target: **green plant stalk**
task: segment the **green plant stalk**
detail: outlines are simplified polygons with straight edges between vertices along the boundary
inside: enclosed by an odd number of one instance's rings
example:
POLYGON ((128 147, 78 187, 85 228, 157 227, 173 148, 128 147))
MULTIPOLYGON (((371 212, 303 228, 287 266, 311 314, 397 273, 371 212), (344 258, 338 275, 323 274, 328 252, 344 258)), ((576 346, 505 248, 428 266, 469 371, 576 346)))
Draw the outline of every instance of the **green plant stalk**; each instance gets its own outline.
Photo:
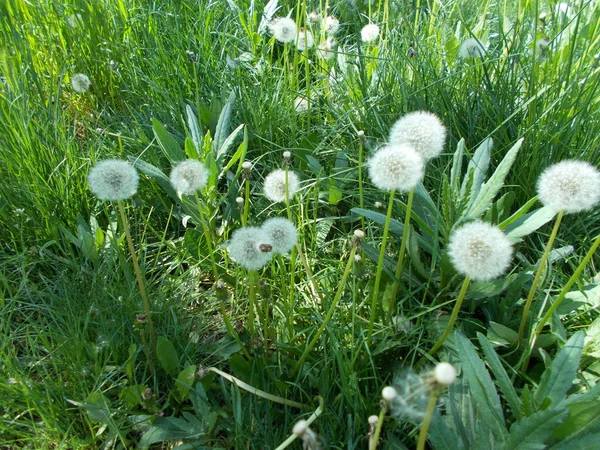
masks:
MULTIPOLYGON (((288 302, 290 311, 293 311, 293 307, 295 299, 295 273, 296 245, 291 249, 290 256, 290 279, 289 300, 288 302)), ((285 202, 287 215, 290 222, 294 223, 292 213, 290 200, 289 196, 288 177, 289 169, 287 161, 284 165, 285 181, 285 202)), ((288 325, 290 333, 290 336, 293 336, 293 322, 288 320, 288 325)))
POLYGON ((395 312, 396 303, 396 299, 400 285, 402 273, 404 265, 404 258, 408 239, 414 193, 414 188, 409 191, 403 232, 398 260, 395 275, 395 279, 392 287, 392 291, 388 313, 388 317, 390 320, 395 312))
MULTIPOLYGON (((324 401, 322 397, 319 396, 315 398, 319 400, 319 406, 313 413, 306 421, 309 426, 320 416, 324 409, 324 401)), ((275 450, 283 450, 289 446, 293 442, 299 437, 295 434, 291 434, 283 443, 278 446, 275 450)))
POLYGON ((549 254, 551 250, 563 216, 564 216, 564 210, 561 210, 557 216, 555 223, 548 241, 544 252, 540 261, 538 269, 534 277, 523 311, 516 342, 517 347, 519 346, 527 321, 529 311, 531 306, 542 274, 547 262, 549 254))
MULTIPOLYGON (((156 355, 156 336, 150 311, 149 302, 146 292, 144 283, 138 261, 136 252, 133 243, 129 227, 129 223, 126 216, 123 201, 117 201, 119 211, 123 225, 130 254, 132 259, 137 282, 143 302, 144 310, 147 319, 152 351, 153 354, 156 355)), ((152 364, 150 360, 148 364, 152 364)))
POLYGON ((426 410, 424 420, 422 425, 420 431, 417 444, 417 450, 424 450, 427 438, 428 431, 435 408, 437 403, 438 393, 436 389, 434 389, 431 394, 429 400, 426 410))
MULTIPOLYGON (((363 171, 364 149, 364 135, 359 137, 358 175, 359 195, 359 205, 361 209, 364 209, 364 203, 363 180, 363 171)), ((361 214, 360 218, 361 222, 361 229, 365 232, 365 219, 361 214)), ((369 1, 369 9, 371 8, 371 4, 369 1)))
POLYGON ((466 277, 463 283, 457 300, 454 307, 449 321, 447 325, 445 330, 442 335, 428 353, 431 356, 436 355, 435 354, 444 343, 446 339, 452 330, 468 288, 470 283, 470 278, 466 277))
POLYGON ((217 281, 219 276, 212 243, 212 238, 209 226, 205 217, 203 213, 200 199, 196 191, 195 195, 198 211, 202 228, 203 228, 205 240, 210 256, 211 263, 213 272, 215 278, 215 282, 217 281))
POLYGON ((304 351, 300 358, 294 367, 292 373, 295 374, 300 368, 320 338, 329 321, 333 315, 341 297, 348 277, 354 262, 354 256, 357 248, 354 244, 348 258, 348 261, 337 291, 323 322, 304 351))
POLYGON ((371 309, 369 323, 367 342, 367 345, 371 345, 374 323, 377 317, 378 307, 378 302, 379 290, 383 269, 386 246, 394 200, 395 190, 391 190, 390 196, 382 240, 376 273, 376 277, 371 302, 371 309))
POLYGON ((369 450, 376 450, 379 442, 379 439, 383 424, 383 421, 386 414, 389 406, 388 402, 384 400, 380 413, 378 417, 378 420, 375 431, 372 438, 370 442, 369 450))
POLYGON ((248 176, 245 181, 245 188, 244 209, 242 219, 242 226, 246 226, 248 221, 249 212, 250 192, 250 181, 248 176))
POLYGON ((249 306, 248 325, 248 329, 252 337, 255 337, 255 323, 254 325, 255 317, 255 311, 257 307, 256 302, 256 276, 258 275, 256 270, 249 270, 248 273, 248 284, 249 282, 248 290, 249 306))

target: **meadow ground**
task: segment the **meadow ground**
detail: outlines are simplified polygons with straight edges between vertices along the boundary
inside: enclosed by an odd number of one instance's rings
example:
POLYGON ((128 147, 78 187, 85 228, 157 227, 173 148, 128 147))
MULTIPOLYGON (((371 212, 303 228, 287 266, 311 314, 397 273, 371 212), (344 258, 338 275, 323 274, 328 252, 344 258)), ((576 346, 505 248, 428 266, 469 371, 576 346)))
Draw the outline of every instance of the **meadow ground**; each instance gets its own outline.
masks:
POLYGON ((600 178, 600 6, 596 0, 561 2, 542 0, 272 0, 3 0, 0 4, 0 330, 0 447, 10 449, 178 448, 311 449, 590 449, 600 441, 600 338, 598 261, 600 178))

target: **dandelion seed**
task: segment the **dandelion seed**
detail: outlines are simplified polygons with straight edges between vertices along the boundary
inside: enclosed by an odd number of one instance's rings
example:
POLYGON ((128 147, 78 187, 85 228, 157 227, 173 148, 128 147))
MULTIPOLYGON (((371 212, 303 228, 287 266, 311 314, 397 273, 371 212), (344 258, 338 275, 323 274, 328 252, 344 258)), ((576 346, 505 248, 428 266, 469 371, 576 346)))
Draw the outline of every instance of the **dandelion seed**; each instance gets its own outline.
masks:
POLYGON ((271 258, 271 252, 266 251, 265 245, 269 246, 270 242, 268 237, 262 229, 257 227, 245 227, 234 231, 227 247, 230 256, 241 266, 249 270, 258 270, 267 264, 271 258))
POLYGON ((137 171, 129 162, 120 160, 110 159, 98 162, 90 171, 88 177, 88 183, 93 193, 101 200, 123 200, 129 198, 135 194, 137 190, 139 179, 137 171))
POLYGON ((270 25, 270 31, 278 42, 284 43, 295 42, 297 35, 297 28, 296 24, 293 19, 286 17, 282 17, 273 20, 270 25))
POLYGON ((193 194, 198 190, 203 188, 207 183, 209 173, 205 166, 199 161, 192 159, 188 159, 177 164, 172 170, 170 176, 170 181, 175 190, 179 193, 189 195, 193 194))
POLYGON ((314 45, 314 39, 312 33, 308 30, 304 28, 300 28, 297 39, 296 44, 297 49, 301 51, 312 48, 314 45))
POLYGON ((380 29, 378 25, 374 24, 366 24, 361 30, 361 40, 364 42, 371 42, 379 38, 380 29))
POLYGON ((459 49, 459 55, 463 58, 480 58, 484 56, 486 52, 485 48, 480 41, 475 38, 469 38, 463 41, 459 49))
MULTIPOLYGON (((286 194, 285 171, 282 169, 278 169, 268 174, 266 178, 265 178, 263 187, 265 196, 270 200, 274 202, 284 202, 286 199, 286 194)), ((290 201, 299 189, 299 179, 297 174, 292 171, 288 171, 288 197, 290 201)))
POLYGON ((544 205, 548 206, 557 212, 563 210, 567 213, 575 213, 591 209, 600 202, 600 174, 595 167, 586 162, 577 160, 564 160, 549 167, 543 171, 537 182, 537 190, 539 199, 544 205))
POLYGON ((336 41, 332 38, 328 38, 319 45, 316 52, 318 57, 321 59, 328 60, 332 59, 336 54, 336 49, 337 45, 336 41))
POLYGON ((446 129, 442 122, 435 114, 425 111, 417 111, 407 114, 398 119, 391 128, 389 138, 389 142, 393 144, 409 144, 426 160, 436 157, 442 152, 445 144, 446 136, 446 129))
POLYGON ((460 273, 474 280, 489 281, 503 274, 509 267, 512 257, 512 244, 503 232, 497 227, 481 221, 474 221, 460 227, 452 233, 448 247, 448 254, 454 267, 460 273))
POLYGON ((285 218, 272 218, 265 221, 261 227, 263 231, 267 236, 272 248, 272 252, 283 254, 287 253, 296 245, 298 238, 298 232, 296 227, 292 222, 285 218))
POLYGON ((423 179, 424 171, 424 160, 410 145, 402 145, 390 144, 378 150, 368 162, 369 173, 371 180, 376 187, 383 190, 388 191, 396 190, 401 191, 407 191, 413 188, 423 179))
POLYGON ((395 379, 393 386, 397 394, 391 403, 390 413, 400 420, 408 420, 415 423, 419 423, 424 419, 427 404, 429 399, 430 389, 425 382, 422 377, 411 371, 408 371, 395 379))
POLYGON ((91 86, 91 82, 88 76, 82 73, 78 73, 71 76, 70 82, 73 89, 76 93, 84 93, 89 90, 91 86))
POLYGON ((339 21, 335 16, 328 16, 325 20, 325 29, 327 34, 331 36, 335 35, 339 30, 340 26, 340 22, 339 21))

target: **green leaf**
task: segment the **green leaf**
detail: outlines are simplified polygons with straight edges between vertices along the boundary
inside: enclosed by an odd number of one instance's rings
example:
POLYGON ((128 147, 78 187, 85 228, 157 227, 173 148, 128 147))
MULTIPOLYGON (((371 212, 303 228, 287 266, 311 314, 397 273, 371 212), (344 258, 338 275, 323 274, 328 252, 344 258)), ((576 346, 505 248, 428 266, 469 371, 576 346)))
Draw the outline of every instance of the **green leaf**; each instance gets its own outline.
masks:
POLYGON ((464 138, 461 138, 457 145, 456 150, 453 156, 453 163, 450 174, 450 183, 453 188, 455 193, 458 194, 460 184, 460 180, 462 172, 462 164, 464 153, 465 146, 465 142, 464 138))
POLYGON ((549 448, 549 450, 589 450, 597 448, 598 442, 600 442, 600 433, 595 433, 589 435, 583 436, 572 440, 570 439, 566 441, 557 444, 549 448))
POLYGON ((476 150, 472 158, 467 167, 466 175, 462 183, 460 193, 461 199, 465 196, 467 187, 469 184, 469 179, 472 178, 469 195, 470 200, 468 204, 472 204, 479 192, 484 181, 485 175, 489 166, 490 160, 491 149, 493 145, 493 141, 491 138, 487 138, 476 150))
POLYGON ((505 345, 511 345, 515 343, 519 334, 512 329, 498 323, 490 322, 488 332, 488 338, 494 342, 505 345))
POLYGON ((328 200, 330 204, 335 205, 339 203, 343 197, 343 192, 338 188, 335 180, 331 176, 328 180, 328 200))
POLYGON ((168 339, 160 335, 157 340, 156 351, 158 360, 161 366, 169 375, 174 377, 176 375, 179 368, 178 356, 174 346, 168 339))
POLYGON ((173 137, 156 118, 152 119, 153 132, 161 148, 169 160, 172 164, 181 161, 185 159, 185 155, 179 144, 173 137))
POLYGON ((158 183, 165 191, 174 201, 178 202, 180 201, 176 191, 171 184, 169 178, 159 169, 154 166, 143 161, 139 159, 131 159, 133 166, 149 177, 157 181, 158 183))
POLYGON ((576 376, 577 371, 582 354, 585 334, 582 330, 572 336, 564 345, 554 359, 550 367, 546 369, 537 388, 534 393, 534 403, 540 407, 546 399, 550 400, 552 405, 556 405, 563 401, 566 397, 566 393, 571 387, 576 376))
POLYGON ((513 424, 510 429, 509 438, 504 448, 507 450, 542 450, 547 448, 546 441, 550 436, 554 428, 561 424, 564 419, 567 415, 567 410, 563 408, 551 408, 536 413, 521 420, 513 424))
POLYGON ((536 210, 526 214, 506 227, 504 230, 508 238, 515 242, 519 242, 521 238, 530 234, 553 219, 556 214, 553 209, 547 206, 545 206, 536 210))
POLYGON ((176 382, 175 389, 177 397, 180 401, 184 401, 187 397, 189 393, 190 389, 194 382, 197 368, 195 365, 191 365, 182 370, 177 377, 176 382))
POLYGON ((466 337, 456 330, 455 334, 456 346, 462 365, 463 376, 467 382, 473 397, 473 402, 476 406, 477 414, 482 420, 486 422, 490 429, 497 439, 503 439, 506 433, 502 409, 496 389, 484 364, 477 354, 474 347, 466 337))
POLYGON ((244 124, 241 124, 227 137, 220 147, 214 147, 217 148, 216 153, 216 157, 215 157, 217 165, 220 169, 223 165, 223 161, 225 157, 229 151, 233 146, 238 137, 244 128, 244 124))
POLYGON ((223 108, 220 114, 216 128, 215 132, 215 136, 213 146, 217 156, 217 160, 219 159, 218 156, 223 153, 221 149, 226 140, 226 138, 229 134, 230 124, 234 101, 235 103, 235 95, 234 91, 232 91, 227 102, 223 108))
POLYGON ((600 432, 600 403, 597 399, 590 401, 570 403, 567 407, 569 414, 568 418, 560 426, 553 430, 552 437, 556 440, 561 438, 578 439, 586 435, 600 432))
POLYGON ((504 181, 512 165, 523 142, 523 137, 517 141, 517 142, 507 153, 493 174, 485 185, 482 186, 475 199, 469 207, 466 215, 477 218, 481 216, 489 207, 499 191, 504 185, 504 181))
POLYGON ((224 172, 228 171, 238 160, 239 162, 239 169, 241 169, 241 166, 244 162, 248 146, 248 134, 247 127, 244 127, 244 135, 242 143, 239 145, 237 150, 231 158, 230 160, 224 168, 223 171, 224 172))
POLYGON ((186 105, 187 124, 190 132, 192 141, 198 153, 202 146, 202 136, 203 134, 199 125, 199 122, 190 105, 186 105))

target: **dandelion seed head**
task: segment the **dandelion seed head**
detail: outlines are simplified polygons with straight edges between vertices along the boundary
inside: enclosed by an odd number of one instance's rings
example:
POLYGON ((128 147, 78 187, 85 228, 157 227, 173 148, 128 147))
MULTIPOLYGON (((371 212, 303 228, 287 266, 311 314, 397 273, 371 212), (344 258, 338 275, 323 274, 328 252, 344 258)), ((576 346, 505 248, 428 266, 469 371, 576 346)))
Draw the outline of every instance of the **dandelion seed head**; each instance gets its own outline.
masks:
POLYGON ((467 38, 460 46, 459 51, 459 55, 463 58, 480 58, 486 55, 486 49, 478 39, 474 38, 467 38))
POLYGON ((425 382, 422 377, 409 370, 396 378, 393 385, 397 393, 397 395, 391 403, 389 412, 400 420, 407 420, 416 423, 420 423, 424 417, 430 393, 430 389, 425 382))
POLYGON ((395 144, 409 144, 426 160, 436 157, 443 151, 446 139, 446 129, 440 119, 435 114, 425 111, 416 111, 403 116, 394 123, 390 130, 389 142, 395 144))
POLYGON ((367 163, 371 180, 377 188, 387 191, 397 190, 398 191, 407 191, 413 188, 423 179, 424 171, 424 159, 416 152, 412 146, 404 145, 389 144, 377 151, 367 163))
POLYGON ((336 54, 336 50, 337 42, 332 38, 328 38, 319 45, 316 52, 318 57, 325 60, 329 60, 333 58, 336 54))
POLYGON ((320 14, 316 11, 312 11, 312 12, 308 14, 307 18, 308 22, 314 25, 320 24, 322 18, 320 14))
POLYGON ((336 16, 328 16, 325 20, 325 29, 327 34, 331 36, 335 35, 339 30, 340 26, 340 23, 336 16))
POLYGON ((260 227, 244 227, 234 231, 227 246, 227 250, 232 258, 241 266, 248 270, 258 270, 267 264, 271 258, 271 252, 262 250, 260 245, 271 244, 268 237, 260 227))
POLYGON ((173 187, 178 193, 190 195, 207 185, 208 177, 208 171, 204 165, 200 161, 192 159, 188 159, 177 164, 172 170, 170 176, 170 182, 173 187))
POLYGON ((433 375, 435 382, 443 386, 448 386, 454 383, 456 376, 456 370, 452 364, 445 362, 441 362, 434 367, 433 375))
POLYGON ((277 41, 283 43, 287 43, 294 42, 298 33, 296 24, 293 19, 286 17, 281 17, 273 20, 269 27, 271 32, 277 41))
POLYGON ((272 252, 275 253, 286 254, 296 245, 298 238, 298 232, 296 226, 289 220, 285 218, 271 218, 264 222, 261 228, 267 236, 272 248, 272 252))
POLYGON ((139 180, 139 176, 135 168, 129 162, 120 160, 110 159, 98 162, 90 171, 88 177, 88 183, 93 193, 101 200, 123 200, 129 198, 135 194, 137 190, 139 180))
POLYGON ((371 42, 375 40, 379 37, 380 29, 378 25, 374 24, 366 24, 361 30, 361 40, 364 42, 371 42))
POLYGON ((312 33, 308 30, 304 28, 300 28, 296 42, 296 46, 298 50, 302 51, 314 47, 314 38, 312 33))
POLYGON ((80 73, 76 73, 71 76, 70 81, 73 90, 77 93, 84 93, 89 90, 91 86, 91 82, 88 76, 84 74, 80 73))
POLYGON ((544 170, 538 180, 537 185, 538 198, 544 205, 548 206, 557 212, 563 210, 567 213, 575 213, 591 209, 600 202, 600 174, 596 168, 587 162, 576 160, 565 160, 550 166, 544 170))
MULTIPOLYGON (((286 198, 285 169, 277 169, 269 174, 265 177, 263 189, 266 197, 273 202, 284 202, 286 198)), ((288 171, 288 197, 290 201, 299 189, 300 185, 298 175, 292 171, 288 171)))
POLYGON ((452 233, 448 247, 448 254, 455 269, 460 273, 474 280, 487 281, 494 279, 503 274, 509 267, 512 257, 512 244, 505 234, 497 227, 481 221, 475 221, 466 224, 457 229, 452 233))

